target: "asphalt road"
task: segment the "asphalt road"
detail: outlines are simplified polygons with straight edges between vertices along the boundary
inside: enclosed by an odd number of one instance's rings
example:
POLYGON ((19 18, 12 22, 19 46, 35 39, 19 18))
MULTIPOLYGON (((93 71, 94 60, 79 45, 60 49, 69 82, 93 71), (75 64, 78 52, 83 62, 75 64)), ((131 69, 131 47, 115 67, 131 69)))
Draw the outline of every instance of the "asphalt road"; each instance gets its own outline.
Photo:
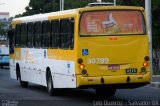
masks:
POLYGON ((0 69, 0 106, 50 106, 116 106, 114 105, 121 106, 138 106, 142 105, 147 106, 153 105, 156 106, 160 106, 160 88, 155 88, 148 85, 147 86, 134 89, 123 89, 117 90, 116 95, 113 97, 100 97, 96 96, 94 90, 90 89, 86 90, 78 89, 62 89, 56 92, 59 92, 59 95, 55 96, 52 97, 48 95, 45 87, 33 84, 29 84, 29 88, 21 88, 18 81, 10 78, 9 74, 9 70, 10 69, 6 68, 4 69, 0 69))

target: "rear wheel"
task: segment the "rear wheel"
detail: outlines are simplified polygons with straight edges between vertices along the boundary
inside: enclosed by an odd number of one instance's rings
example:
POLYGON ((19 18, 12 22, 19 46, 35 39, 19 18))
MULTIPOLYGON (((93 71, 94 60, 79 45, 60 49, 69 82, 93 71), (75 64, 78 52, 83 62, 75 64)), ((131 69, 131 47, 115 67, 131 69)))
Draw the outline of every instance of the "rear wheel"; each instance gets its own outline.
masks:
POLYGON ((19 80, 20 86, 25 88, 28 87, 28 82, 24 81, 21 80, 21 75, 19 66, 18 65, 17 70, 19 80))
POLYGON ((54 90, 53 85, 52 76, 50 71, 48 71, 47 74, 47 90, 50 96, 53 96, 54 94, 54 90))
POLYGON ((116 89, 114 88, 97 88, 96 91, 96 95, 101 96, 114 96, 116 92, 116 89))

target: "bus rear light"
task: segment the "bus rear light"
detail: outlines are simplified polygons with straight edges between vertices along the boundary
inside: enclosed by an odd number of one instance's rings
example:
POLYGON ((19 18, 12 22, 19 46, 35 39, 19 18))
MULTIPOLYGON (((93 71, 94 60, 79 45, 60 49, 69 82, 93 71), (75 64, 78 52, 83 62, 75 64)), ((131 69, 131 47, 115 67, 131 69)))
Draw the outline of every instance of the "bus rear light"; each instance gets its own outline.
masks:
POLYGON ((84 64, 80 64, 79 67, 80 69, 84 69, 85 67, 85 65, 84 64))
POLYGON ((141 73, 142 71, 143 73, 146 72, 146 68, 144 67, 142 67, 141 69, 141 73))
POLYGON ((79 64, 82 64, 83 63, 83 59, 79 58, 78 61, 79 64))
POLYGON ((82 75, 86 75, 87 74, 87 70, 85 69, 82 70, 82 75))
POLYGON ((143 65, 144 67, 148 67, 149 66, 148 62, 144 62, 143 65))
POLYGON ((149 61, 149 56, 145 56, 144 60, 147 61, 149 61))

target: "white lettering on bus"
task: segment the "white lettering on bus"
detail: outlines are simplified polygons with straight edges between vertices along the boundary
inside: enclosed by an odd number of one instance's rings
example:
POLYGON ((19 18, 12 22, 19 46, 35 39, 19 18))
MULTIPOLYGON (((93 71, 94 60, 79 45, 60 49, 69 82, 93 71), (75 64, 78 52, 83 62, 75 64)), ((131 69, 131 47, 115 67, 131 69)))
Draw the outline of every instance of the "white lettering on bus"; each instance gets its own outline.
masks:
POLYGON ((87 62, 88 60, 88 64, 106 64, 110 61, 109 60, 108 58, 88 58, 87 62))

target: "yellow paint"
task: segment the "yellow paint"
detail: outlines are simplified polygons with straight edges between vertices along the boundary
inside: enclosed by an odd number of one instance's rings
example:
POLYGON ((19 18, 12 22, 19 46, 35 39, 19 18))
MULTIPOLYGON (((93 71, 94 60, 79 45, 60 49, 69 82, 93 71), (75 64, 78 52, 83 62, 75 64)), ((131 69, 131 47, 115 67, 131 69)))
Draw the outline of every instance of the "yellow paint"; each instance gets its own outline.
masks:
POLYGON ((128 83, 142 83, 144 82, 149 83, 150 81, 150 72, 147 73, 143 75, 126 75, 114 76, 102 76, 90 77, 84 77, 81 75, 77 75, 77 87, 88 85, 99 85, 103 84, 101 82, 101 78, 103 77, 104 79, 104 84, 102 85, 113 84, 127 84, 127 77, 129 76, 130 78, 130 82, 128 83), (91 79, 94 81, 89 81, 89 79, 91 79))
MULTIPOLYGON (((117 40, 115 41, 111 41, 109 40, 109 36, 99 37, 83 37, 79 38, 78 43, 78 58, 82 58, 84 62, 83 63, 85 66, 86 70, 88 70, 88 75, 91 76, 115 75, 125 75, 126 73, 125 69, 128 68, 137 68, 139 73, 140 71, 140 70, 143 66, 144 58, 145 56, 149 56, 149 49, 148 36, 146 35, 142 35, 138 36, 117 36, 117 40), (89 64, 88 62, 88 58, 108 58, 108 63, 104 64, 89 64), (116 71, 108 70, 108 66, 113 64, 114 65, 115 64, 120 66, 120 70, 114 70, 116 71), (89 55, 87 56, 82 56, 82 49, 85 49, 83 48, 87 48, 89 52, 89 55)), ((80 71, 77 71, 77 74, 81 74, 80 71)))
POLYGON ((17 23, 18 24, 22 23, 22 21, 20 20, 16 20, 11 22, 12 28, 15 28, 17 23))
MULTIPOLYGON (((136 35, 130 36, 132 35, 119 36, 115 36, 116 40, 111 40, 112 36, 91 37, 78 37, 77 51, 78 57, 76 58, 82 58, 83 60, 83 64, 84 64, 87 71, 88 76, 83 76, 81 75, 82 71, 81 69, 77 68, 76 72, 77 76, 77 87, 84 85, 88 85, 101 84, 100 80, 101 76, 105 78, 106 82, 105 84, 117 84, 126 83, 126 80, 127 76, 131 76, 131 82, 133 83, 146 82, 150 82, 150 67, 147 67, 147 74, 145 73, 140 73, 143 66, 144 58, 145 56, 149 56, 149 39, 147 34, 145 35, 136 35), (89 64, 88 62, 88 58, 108 58, 108 63, 104 64, 96 64, 98 63, 93 64, 89 64), (121 69, 117 70, 108 70, 108 65, 119 65, 121 69), (137 73, 126 74, 126 69, 129 68, 137 68, 137 73), (85 56, 82 55, 82 49, 88 49, 89 53, 89 55, 85 56), (88 78, 92 78, 95 80, 93 81, 88 81, 88 78), (139 77, 143 76, 143 78, 139 77)), ((117 6, 115 7, 111 6, 108 6, 104 7, 98 7, 86 8, 80 9, 81 13, 85 11, 100 10, 107 10, 113 9, 122 10, 126 9, 127 10, 129 9, 138 10, 142 11, 144 15, 145 16, 143 8, 131 7, 117 6)), ((77 62, 77 66, 78 68, 78 64, 77 62)))
POLYGON ((68 60, 75 61, 75 51, 73 50, 67 50, 53 49, 48 49, 47 51, 47 55, 48 59, 52 59, 61 60, 68 60))
POLYGON ((10 55, 10 59, 21 60, 21 49, 19 48, 14 48, 14 53, 10 55))

